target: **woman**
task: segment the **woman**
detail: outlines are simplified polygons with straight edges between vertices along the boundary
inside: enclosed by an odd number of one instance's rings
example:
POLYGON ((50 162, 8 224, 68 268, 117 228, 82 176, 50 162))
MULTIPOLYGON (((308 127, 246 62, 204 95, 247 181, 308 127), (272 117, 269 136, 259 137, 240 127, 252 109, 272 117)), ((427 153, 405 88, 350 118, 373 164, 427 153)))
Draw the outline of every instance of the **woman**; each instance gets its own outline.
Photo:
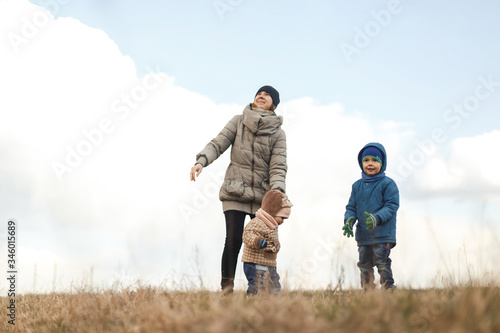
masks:
POLYGON ((251 219, 255 217, 255 213, 260 207, 264 194, 271 189, 285 193, 285 182, 287 170, 286 155, 286 138, 285 133, 281 127, 283 120, 282 116, 277 116, 274 111, 280 102, 278 91, 270 86, 263 86, 257 92, 253 102, 245 107, 243 114, 233 117, 224 128, 196 157, 196 164, 191 168, 190 177, 193 182, 199 176, 203 168, 209 165, 232 145, 231 158, 219 195, 222 204, 226 222, 226 236, 224 249, 222 257, 222 274, 221 287, 223 292, 229 293, 233 291, 236 266, 239 252, 241 248, 245 217, 249 215, 251 219))

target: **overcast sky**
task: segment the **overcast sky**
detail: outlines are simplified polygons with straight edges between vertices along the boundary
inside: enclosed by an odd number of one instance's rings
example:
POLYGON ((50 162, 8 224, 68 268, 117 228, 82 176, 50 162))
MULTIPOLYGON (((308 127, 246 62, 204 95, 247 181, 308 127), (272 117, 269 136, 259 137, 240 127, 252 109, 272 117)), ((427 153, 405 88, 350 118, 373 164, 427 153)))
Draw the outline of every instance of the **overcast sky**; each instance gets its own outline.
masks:
MULTIPOLYGON (((282 245, 277 266, 287 287, 326 288, 344 274, 344 287, 359 285, 356 242, 341 235, 343 216, 352 185, 361 175, 355 156, 364 144, 373 141, 383 143, 388 153, 388 175, 397 181, 401 195, 396 246, 392 254, 396 285, 431 286, 440 277, 491 279, 500 271, 500 262, 492 249, 499 249, 500 156, 497 152, 500 141, 500 41, 494 36, 500 27, 497 16, 500 6, 496 1, 434 3, 430 1, 272 1, 156 1, 128 2, 116 1, 0 0, 0 157, 0 204, 2 252, 6 256, 6 222, 13 217, 17 222, 21 291, 67 290, 73 284, 106 288, 117 284, 128 285, 137 280, 158 285, 218 288, 225 223, 217 193, 230 157, 228 153, 204 170, 197 182, 189 182, 189 171, 198 152, 252 99, 260 85, 271 84, 280 92, 281 102, 276 112, 284 117, 288 148, 287 192, 294 204, 290 220, 279 228, 282 245)), ((244 289, 246 282, 240 265, 237 274, 237 287, 244 289)))

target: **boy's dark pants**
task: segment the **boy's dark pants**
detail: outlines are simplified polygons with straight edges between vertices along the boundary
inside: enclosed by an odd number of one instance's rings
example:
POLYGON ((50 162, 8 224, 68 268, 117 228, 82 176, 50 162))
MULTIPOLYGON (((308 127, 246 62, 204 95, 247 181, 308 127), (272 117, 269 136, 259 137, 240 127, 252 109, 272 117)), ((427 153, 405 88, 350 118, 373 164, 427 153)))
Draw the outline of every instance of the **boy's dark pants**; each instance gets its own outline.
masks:
POLYGON ((261 292, 268 292, 272 294, 280 294, 281 286, 279 281, 280 277, 277 271, 276 267, 267 267, 267 271, 259 269, 259 266, 253 263, 244 262, 244 272, 247 278, 248 282, 247 295, 255 295, 261 292))
POLYGON ((380 277, 380 283, 384 289, 392 288, 394 285, 394 281, 391 268, 391 260, 389 257, 391 248, 394 245, 390 243, 382 243, 380 244, 366 245, 358 247, 359 257, 358 267, 360 268, 361 274, 361 285, 363 289, 374 288, 374 271, 373 267, 376 266, 380 277))

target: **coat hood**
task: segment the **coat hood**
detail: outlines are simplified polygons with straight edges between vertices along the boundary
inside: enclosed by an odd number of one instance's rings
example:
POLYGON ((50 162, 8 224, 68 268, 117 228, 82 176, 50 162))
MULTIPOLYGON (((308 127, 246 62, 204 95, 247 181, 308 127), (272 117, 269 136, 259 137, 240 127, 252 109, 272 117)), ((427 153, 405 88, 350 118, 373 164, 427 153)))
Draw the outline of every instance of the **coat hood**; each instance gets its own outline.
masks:
POLYGON ((243 112, 243 124, 255 135, 270 135, 275 133, 281 126, 283 122, 282 116, 269 116, 263 117, 258 113, 251 109, 250 105, 247 105, 243 112))
POLYGON ((374 142, 366 144, 363 148, 362 148, 358 154, 358 163, 362 171, 363 171, 362 159, 362 155, 364 150, 369 147, 373 147, 377 148, 382 152, 383 156, 383 164, 381 168, 380 173, 385 172, 387 165, 387 155, 384 146, 379 143, 374 142))

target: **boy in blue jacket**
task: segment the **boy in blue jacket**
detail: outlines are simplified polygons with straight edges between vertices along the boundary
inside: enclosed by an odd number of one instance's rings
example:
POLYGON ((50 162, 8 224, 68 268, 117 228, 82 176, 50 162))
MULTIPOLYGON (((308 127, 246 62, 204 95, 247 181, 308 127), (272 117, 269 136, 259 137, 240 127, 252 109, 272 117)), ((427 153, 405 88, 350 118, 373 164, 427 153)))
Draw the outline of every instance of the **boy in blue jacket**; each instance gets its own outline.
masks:
POLYGON ((395 182, 384 174, 388 163, 385 149, 381 143, 367 143, 358 154, 358 162, 362 172, 362 177, 352 185, 352 189, 345 213, 343 231, 347 237, 353 236, 353 226, 357 220, 355 236, 358 245, 359 259, 358 266, 361 273, 361 285, 363 289, 370 289, 375 287, 373 266, 377 267, 382 288, 391 290, 395 287, 391 267, 390 251, 396 244, 396 214, 399 207, 399 191, 395 182))

